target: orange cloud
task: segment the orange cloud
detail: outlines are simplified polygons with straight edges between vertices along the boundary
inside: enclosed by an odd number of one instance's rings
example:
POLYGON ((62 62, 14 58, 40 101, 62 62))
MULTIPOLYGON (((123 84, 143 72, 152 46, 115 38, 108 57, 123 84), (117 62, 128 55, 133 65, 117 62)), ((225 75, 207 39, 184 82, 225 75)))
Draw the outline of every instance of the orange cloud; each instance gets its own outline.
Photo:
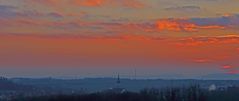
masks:
POLYGON ((226 28, 224 26, 212 25, 205 26, 201 26, 191 23, 178 20, 160 20, 156 22, 156 27, 157 25, 158 30, 163 31, 161 30, 176 31, 197 31, 199 29, 222 29, 226 28))
POLYGON ((180 39, 178 43, 177 44, 177 45, 181 45, 185 46, 183 45, 195 46, 209 44, 219 44, 223 43, 224 44, 235 43, 239 43, 239 36, 237 35, 225 35, 223 36, 207 37, 208 36, 198 37, 193 37, 180 39))
POLYGON ((206 59, 200 58, 202 59, 195 59, 194 62, 199 63, 207 63, 211 61, 212 60, 206 59))
POLYGON ((119 6, 133 8, 140 8, 144 6, 144 4, 136 0, 117 0, 119 1, 115 0, 74 0, 74 1, 77 5, 84 6, 89 6, 93 7, 100 6, 119 6))
POLYGON ((45 4, 49 4, 53 5, 51 4, 62 5, 72 5, 70 6, 75 5, 79 6, 94 7, 105 6, 120 7, 137 8, 141 8, 145 6, 143 3, 137 0, 34 0, 33 2, 41 3, 45 4))
POLYGON ((74 0, 74 3, 78 4, 76 5, 85 6, 100 6, 102 5, 107 1, 109 0, 74 0))

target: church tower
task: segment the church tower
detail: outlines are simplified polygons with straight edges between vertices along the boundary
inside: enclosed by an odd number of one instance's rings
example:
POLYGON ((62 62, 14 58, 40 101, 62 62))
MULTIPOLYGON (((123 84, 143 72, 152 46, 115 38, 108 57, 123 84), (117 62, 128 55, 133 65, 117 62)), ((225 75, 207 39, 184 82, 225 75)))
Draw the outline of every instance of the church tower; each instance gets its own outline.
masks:
POLYGON ((116 81, 117 85, 121 84, 120 83, 120 77, 118 73, 117 83, 116 81))

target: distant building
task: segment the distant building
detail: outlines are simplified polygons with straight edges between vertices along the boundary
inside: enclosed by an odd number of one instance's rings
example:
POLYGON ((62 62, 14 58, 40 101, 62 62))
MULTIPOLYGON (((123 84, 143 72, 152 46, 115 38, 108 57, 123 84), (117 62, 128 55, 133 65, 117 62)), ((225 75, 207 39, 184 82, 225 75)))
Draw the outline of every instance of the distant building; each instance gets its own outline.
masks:
POLYGON ((117 82, 116 81, 117 85, 120 85, 120 77, 118 73, 117 82))
POLYGON ((223 86, 217 86, 217 90, 223 91, 227 90, 230 86, 226 85, 221 85, 223 86))
POLYGON ((216 91, 214 90, 221 91, 225 91, 231 88, 235 88, 235 86, 231 85, 217 85, 217 86, 214 84, 213 84, 209 86, 208 89, 210 91, 216 91))
POLYGON ((209 91, 213 91, 217 90, 217 88, 215 84, 211 84, 213 85, 210 85, 208 89, 209 91))
POLYGON ((127 90, 123 88, 111 88, 103 92, 110 93, 117 93, 118 94, 127 92, 127 90))
POLYGON ((120 80, 120 75, 118 74, 116 83, 116 87, 112 88, 110 88, 107 90, 103 92, 110 93, 124 93, 128 91, 124 88, 121 88, 120 85, 121 81, 120 80))
POLYGON ((1 75, 0 80, 4 80, 7 81, 9 79, 7 78, 2 76, 1 75))

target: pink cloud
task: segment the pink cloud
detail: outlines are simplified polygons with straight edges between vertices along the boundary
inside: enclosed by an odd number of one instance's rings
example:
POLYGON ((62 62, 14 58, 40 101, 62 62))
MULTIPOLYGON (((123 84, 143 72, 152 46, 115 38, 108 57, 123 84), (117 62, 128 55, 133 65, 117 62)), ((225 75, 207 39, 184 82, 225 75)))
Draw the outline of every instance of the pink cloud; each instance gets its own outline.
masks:
POLYGON ((232 69, 234 67, 230 65, 223 65, 222 68, 225 69, 232 69))

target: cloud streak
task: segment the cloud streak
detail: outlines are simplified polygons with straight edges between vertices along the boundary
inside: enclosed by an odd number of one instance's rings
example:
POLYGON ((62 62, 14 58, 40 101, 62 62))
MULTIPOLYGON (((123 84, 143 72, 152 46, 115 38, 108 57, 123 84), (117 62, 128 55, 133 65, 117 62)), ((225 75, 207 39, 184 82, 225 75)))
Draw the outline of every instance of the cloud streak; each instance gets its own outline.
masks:
POLYGON ((201 7, 197 6, 181 6, 179 7, 169 7, 164 9, 167 11, 173 11, 180 12, 184 12, 188 13, 189 12, 193 13, 201 11, 201 7))
POLYGON ((222 29, 226 28, 224 26, 214 25, 198 25, 194 23, 191 23, 186 20, 174 19, 167 19, 165 20, 161 20, 157 21, 156 25, 157 25, 158 30, 162 31, 160 30, 176 31, 198 31, 200 29, 222 29))
POLYGON ((235 15, 228 15, 219 17, 203 18, 192 18, 188 21, 190 22, 195 23, 199 25, 207 25, 211 24, 223 26, 233 27, 237 27, 239 24, 239 15, 237 14, 233 14, 235 15))
POLYGON ((230 65, 223 65, 223 67, 221 68, 226 69, 232 69, 234 67, 230 65))
POLYGON ((226 35, 222 36, 217 36, 211 37, 207 36, 197 37, 183 38, 179 40, 178 45, 186 45, 195 46, 209 44, 228 44, 232 43, 236 44, 234 43, 238 44, 239 42, 239 35, 226 35))
POLYGON ((35 3, 39 3, 47 5, 55 5, 55 6, 59 5, 72 6, 74 5, 80 7, 119 7, 136 8, 141 8, 145 6, 145 4, 137 0, 44 0, 38 1, 40 0, 34 0, 35 3))

